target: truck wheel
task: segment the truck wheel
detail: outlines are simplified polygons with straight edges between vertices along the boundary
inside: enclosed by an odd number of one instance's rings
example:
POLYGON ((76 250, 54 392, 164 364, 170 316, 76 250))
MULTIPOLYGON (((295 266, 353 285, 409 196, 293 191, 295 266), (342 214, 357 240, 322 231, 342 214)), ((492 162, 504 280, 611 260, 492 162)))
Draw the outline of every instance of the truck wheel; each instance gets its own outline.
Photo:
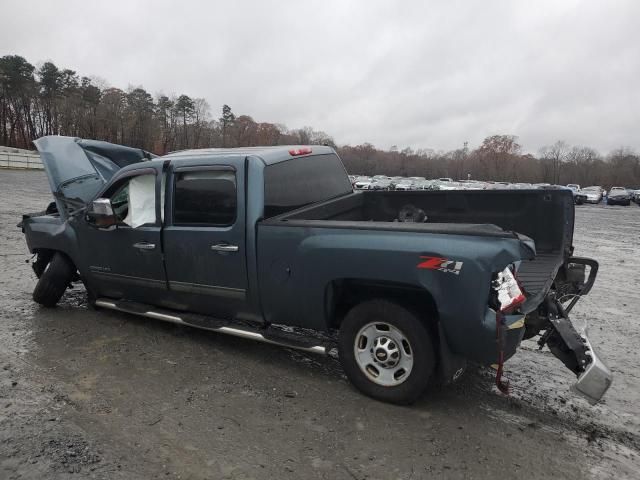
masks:
POLYGON ((339 339, 339 358, 349 380, 363 393, 378 400, 398 404, 409 404, 415 402, 425 390, 435 367, 435 358, 433 344, 428 328, 414 313, 396 304, 386 300, 370 300, 357 305, 350 310, 340 326, 339 339))
POLYGON ((46 307, 54 307, 62 296, 71 281, 76 270, 74 265, 62 253, 55 253, 51 260, 42 273, 36 286, 33 293, 33 297, 34 301, 46 307))

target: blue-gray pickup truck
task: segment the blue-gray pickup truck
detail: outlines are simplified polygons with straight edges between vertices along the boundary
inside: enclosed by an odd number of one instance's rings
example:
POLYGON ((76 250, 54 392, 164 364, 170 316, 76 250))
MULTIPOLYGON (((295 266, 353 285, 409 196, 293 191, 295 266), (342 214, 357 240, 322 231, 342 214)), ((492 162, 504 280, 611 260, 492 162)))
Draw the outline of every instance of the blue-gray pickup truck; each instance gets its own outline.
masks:
POLYGON ((346 375, 357 388, 371 397, 394 403, 412 403, 434 382, 453 382, 470 362, 495 367, 498 389, 507 390, 501 377, 503 363, 514 354, 522 339, 539 335, 539 347, 547 346, 578 378, 573 388, 595 404, 611 385, 611 372, 595 353, 585 333, 574 330, 568 315, 580 297, 590 291, 598 271, 597 261, 573 256, 574 205, 571 192, 564 189, 469 191, 354 191, 337 152, 326 146, 284 146, 189 150, 158 157, 142 150, 92 140, 49 136, 36 141, 55 200, 42 212, 24 215, 21 224, 29 250, 37 256, 32 266, 38 278, 33 300, 47 307, 54 307, 70 284, 83 282, 91 305, 318 353, 337 351, 346 375))

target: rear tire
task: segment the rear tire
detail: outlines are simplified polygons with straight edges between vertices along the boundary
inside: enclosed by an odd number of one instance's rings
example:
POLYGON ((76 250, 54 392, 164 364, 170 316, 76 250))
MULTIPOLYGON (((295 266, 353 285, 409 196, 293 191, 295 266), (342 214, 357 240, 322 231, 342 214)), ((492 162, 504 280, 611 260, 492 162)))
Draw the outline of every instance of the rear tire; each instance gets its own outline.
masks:
POLYGON ((345 317, 340 327, 338 347, 340 361, 347 376, 356 388, 368 396, 386 402, 397 404, 410 404, 416 401, 426 389, 435 367, 435 357, 434 348, 430 333, 423 320, 412 312, 391 301, 377 299, 363 302, 352 308, 345 317))
POLYGON ((33 293, 33 300, 42 305, 50 308, 56 305, 69 285, 76 271, 75 267, 66 256, 60 253, 55 253, 51 260, 42 273, 36 286, 33 293))

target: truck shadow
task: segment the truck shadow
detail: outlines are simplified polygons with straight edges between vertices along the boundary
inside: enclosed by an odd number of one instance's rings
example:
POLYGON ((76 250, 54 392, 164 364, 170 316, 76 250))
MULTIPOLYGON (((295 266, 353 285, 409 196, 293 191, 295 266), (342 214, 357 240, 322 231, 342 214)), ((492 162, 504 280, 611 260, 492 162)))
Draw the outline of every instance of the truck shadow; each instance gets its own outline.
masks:
MULTIPOLYGON (((310 388, 309 382, 329 384, 333 393, 360 401, 365 398, 348 381, 335 354, 324 356, 262 343, 189 327, 181 326, 114 311, 88 309, 83 290, 68 292, 63 302, 55 309, 35 309, 33 317, 33 336, 39 360, 64 366, 70 364, 77 370, 78 360, 82 359, 83 368, 100 370, 107 374, 111 365, 125 363, 143 373, 150 363, 155 364, 148 381, 153 382, 157 369, 170 376, 173 371, 189 372, 187 379, 196 385, 203 383, 205 377, 211 378, 210 366, 215 363, 216 369, 237 377, 241 370, 243 379, 256 381, 257 388, 270 388, 263 384, 263 378, 278 379, 276 388, 289 388, 297 392, 310 388)), ((523 403, 497 393, 492 386, 491 371, 472 365, 456 383, 449 385, 433 384, 417 402, 409 407, 387 406, 392 409, 410 408, 416 411, 450 411, 453 406, 458 404, 466 406, 483 404, 516 411, 522 409, 523 403)), ((385 405, 367 397, 366 402, 385 405)), ((126 383, 126 377, 118 380, 126 383)))

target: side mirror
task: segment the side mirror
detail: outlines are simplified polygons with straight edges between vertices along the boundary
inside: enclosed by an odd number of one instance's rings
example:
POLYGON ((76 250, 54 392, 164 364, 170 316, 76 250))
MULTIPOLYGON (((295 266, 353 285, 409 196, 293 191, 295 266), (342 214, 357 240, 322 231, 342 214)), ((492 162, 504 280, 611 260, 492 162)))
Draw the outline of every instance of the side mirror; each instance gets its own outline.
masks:
POLYGON ((105 198, 101 198, 93 201, 90 205, 86 213, 86 222, 96 227, 105 229, 113 227, 117 224, 117 219, 114 213, 110 200, 105 198))

